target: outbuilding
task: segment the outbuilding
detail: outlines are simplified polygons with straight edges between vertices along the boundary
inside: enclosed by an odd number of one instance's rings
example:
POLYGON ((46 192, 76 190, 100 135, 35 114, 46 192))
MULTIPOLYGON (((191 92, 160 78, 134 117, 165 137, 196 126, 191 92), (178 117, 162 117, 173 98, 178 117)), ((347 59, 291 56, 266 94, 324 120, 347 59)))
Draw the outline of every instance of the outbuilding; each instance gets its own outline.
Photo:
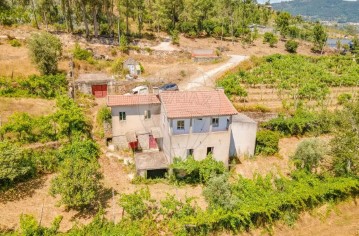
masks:
POLYGON ((113 77, 103 73, 87 73, 85 74, 80 74, 78 78, 75 82, 76 86, 78 90, 85 94, 91 94, 93 95, 97 98, 102 98, 107 96, 108 92, 108 85, 116 81, 113 77))
POLYGON ((232 117, 231 133, 230 148, 229 155, 232 156, 242 157, 243 156, 254 156, 255 150, 256 137, 257 127, 258 126, 257 122, 247 116, 243 114, 238 114, 232 117))
POLYGON ((194 62, 209 62, 214 61, 220 58, 216 53, 214 50, 210 49, 197 49, 192 51, 192 58, 194 62))
POLYGON ((141 75, 141 67, 139 62, 132 58, 128 58, 128 59, 124 61, 123 66, 126 69, 128 69, 130 75, 133 76, 137 76, 141 75))

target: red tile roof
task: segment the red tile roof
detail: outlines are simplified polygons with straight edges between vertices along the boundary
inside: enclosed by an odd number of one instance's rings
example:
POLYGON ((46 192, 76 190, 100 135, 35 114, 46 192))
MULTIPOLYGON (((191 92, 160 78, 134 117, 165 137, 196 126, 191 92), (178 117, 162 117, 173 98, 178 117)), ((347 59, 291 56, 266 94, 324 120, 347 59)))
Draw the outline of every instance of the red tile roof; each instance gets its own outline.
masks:
POLYGON ((168 118, 183 118, 196 117, 215 116, 230 115, 234 115, 238 113, 226 96, 222 90, 216 90, 214 91, 168 91, 160 93, 160 99, 164 107, 166 114, 168 118))
POLYGON ((137 105, 156 104, 160 104, 160 101, 157 95, 153 94, 147 94, 143 95, 109 95, 107 99, 107 105, 110 106, 126 106, 137 105))

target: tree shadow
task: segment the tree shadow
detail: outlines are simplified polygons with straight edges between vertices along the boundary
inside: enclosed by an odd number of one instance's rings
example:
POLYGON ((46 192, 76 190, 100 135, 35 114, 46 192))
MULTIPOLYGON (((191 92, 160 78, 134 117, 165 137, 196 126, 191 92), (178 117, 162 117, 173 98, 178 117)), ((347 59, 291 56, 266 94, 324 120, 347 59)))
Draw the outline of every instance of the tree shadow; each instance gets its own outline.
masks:
MULTIPOLYGON (((110 198, 111 200, 112 198, 112 189, 110 188, 104 188, 100 191, 99 195, 98 202, 93 206, 81 209, 73 216, 72 216, 71 220, 80 219, 88 219, 93 217, 98 213, 101 208, 105 208, 109 207, 110 198)), ((115 190, 114 195, 118 194, 117 193, 115 190)))
POLYGON ((37 178, 33 179, 32 179, 22 182, 21 182, 2 191, 0 191, 0 203, 6 204, 8 202, 15 201, 27 198, 33 196, 36 190, 43 187, 46 181, 46 177, 45 176, 37 178))

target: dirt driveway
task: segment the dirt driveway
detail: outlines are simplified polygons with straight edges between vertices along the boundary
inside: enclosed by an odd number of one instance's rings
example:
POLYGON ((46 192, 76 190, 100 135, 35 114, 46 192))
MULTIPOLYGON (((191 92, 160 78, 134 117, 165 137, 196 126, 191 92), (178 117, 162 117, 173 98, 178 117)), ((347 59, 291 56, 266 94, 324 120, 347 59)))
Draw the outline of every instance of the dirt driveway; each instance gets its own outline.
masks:
POLYGON ((181 86, 179 87, 185 90, 196 90, 201 89, 204 87, 213 87, 215 84, 215 80, 219 75, 232 68, 233 68, 239 64, 243 61, 248 59, 249 57, 248 56, 238 55, 229 55, 230 59, 226 62, 222 64, 217 67, 207 71, 203 71, 201 75, 197 77, 195 77, 188 81, 186 81, 186 84, 179 85, 181 86))

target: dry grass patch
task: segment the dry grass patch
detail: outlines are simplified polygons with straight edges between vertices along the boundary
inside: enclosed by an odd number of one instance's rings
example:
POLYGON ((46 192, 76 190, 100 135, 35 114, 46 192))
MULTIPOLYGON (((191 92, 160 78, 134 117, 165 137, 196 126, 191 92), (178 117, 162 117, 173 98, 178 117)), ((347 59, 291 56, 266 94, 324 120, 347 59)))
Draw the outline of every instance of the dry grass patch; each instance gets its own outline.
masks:
POLYGON ((53 112, 55 108, 55 101, 53 100, 38 99, 30 98, 10 98, 0 97, 0 115, 3 122, 6 122, 8 117, 15 112, 26 112, 30 114, 31 115, 37 116, 49 114, 53 112))

